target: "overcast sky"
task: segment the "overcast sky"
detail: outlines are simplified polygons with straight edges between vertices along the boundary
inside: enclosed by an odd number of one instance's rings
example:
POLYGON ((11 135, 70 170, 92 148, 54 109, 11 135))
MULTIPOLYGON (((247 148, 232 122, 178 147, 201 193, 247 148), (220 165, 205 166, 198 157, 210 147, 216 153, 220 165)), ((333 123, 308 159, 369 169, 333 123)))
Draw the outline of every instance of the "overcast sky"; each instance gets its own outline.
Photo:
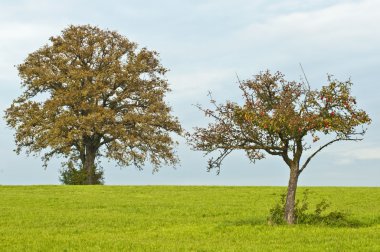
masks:
MULTIPOLYGON (((368 112, 373 121, 363 141, 358 143, 338 143, 328 148, 314 159, 301 175, 299 185, 380 186, 380 108, 379 104, 380 42, 380 0, 298 0, 286 1, 234 0, 130 1, 82 1, 78 0, 54 1, 40 0, 18 1, 0 1, 0 162, 0 184, 59 184, 58 178, 61 160, 53 160, 45 171, 39 157, 27 157, 24 153, 18 156, 11 150, 15 148, 12 129, 7 128, 3 119, 4 111, 21 92, 19 79, 14 65, 22 63, 26 56, 48 42, 49 36, 56 36, 69 25, 91 24, 105 29, 116 30, 141 46, 158 51, 163 65, 171 70, 167 75, 172 91, 166 98, 186 130, 190 130, 195 126, 205 126, 205 118, 192 104, 208 105, 207 91, 212 91, 215 99, 220 102, 227 100, 241 102, 241 95, 236 83, 236 73, 242 79, 246 79, 262 70, 282 71, 288 80, 300 80, 302 72, 299 66, 301 62, 312 87, 318 88, 325 84, 327 74, 333 74, 340 80, 351 78, 354 84, 353 95, 357 97, 359 106, 368 112)), ((148 163, 142 173, 133 167, 117 168, 113 162, 103 161, 106 184, 257 185, 287 185, 288 169, 279 157, 273 157, 251 164, 242 152, 236 152, 226 159, 219 177, 214 172, 206 173, 207 157, 203 157, 202 153, 191 151, 183 139, 177 138, 180 143, 177 149, 182 164, 176 168, 164 167, 158 173, 152 174, 152 166, 148 163)))

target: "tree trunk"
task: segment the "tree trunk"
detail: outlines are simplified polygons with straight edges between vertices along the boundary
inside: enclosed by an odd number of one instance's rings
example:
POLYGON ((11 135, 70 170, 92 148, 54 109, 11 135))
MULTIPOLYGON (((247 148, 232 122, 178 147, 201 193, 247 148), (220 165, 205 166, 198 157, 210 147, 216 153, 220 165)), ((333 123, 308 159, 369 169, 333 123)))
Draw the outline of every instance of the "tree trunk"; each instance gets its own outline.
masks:
POLYGON ((94 179, 95 172, 95 166, 96 150, 97 152, 96 148, 90 147, 92 146, 87 146, 86 149, 86 153, 85 157, 84 168, 86 171, 87 175, 86 184, 90 185, 95 184, 95 177, 94 179))
POLYGON ((289 224, 294 224, 296 220, 295 211, 295 202, 297 185, 299 173, 298 165, 292 165, 290 168, 290 175, 286 200, 285 207, 285 212, 284 217, 285 221, 289 224))

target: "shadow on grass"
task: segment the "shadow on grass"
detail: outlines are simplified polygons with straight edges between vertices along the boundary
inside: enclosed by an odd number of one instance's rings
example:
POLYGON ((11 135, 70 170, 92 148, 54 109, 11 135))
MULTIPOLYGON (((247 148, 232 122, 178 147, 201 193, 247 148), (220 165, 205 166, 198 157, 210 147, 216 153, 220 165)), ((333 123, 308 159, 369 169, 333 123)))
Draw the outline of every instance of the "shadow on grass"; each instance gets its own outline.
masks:
POLYGON ((264 225, 266 224, 265 220, 258 218, 247 218, 249 219, 234 220, 222 222, 220 226, 257 226, 264 225))
POLYGON ((250 218, 246 219, 236 220, 231 220, 225 221, 219 224, 219 227, 230 227, 249 226, 261 226, 266 225, 266 220, 259 218, 250 218))
MULTIPOLYGON (((349 219, 347 218, 336 220, 333 219, 329 220, 324 219, 319 221, 315 221, 308 223, 298 223, 293 226, 304 226, 302 227, 309 226, 307 227, 313 226, 317 227, 346 228, 362 228, 375 226, 380 224, 380 216, 378 216, 368 221, 363 221, 355 219, 349 219)), ((246 218, 248 219, 232 220, 223 222, 218 226, 223 227, 228 227, 251 226, 270 226, 274 227, 279 226, 287 226, 287 223, 273 225, 269 223, 266 219, 260 218, 246 218)))

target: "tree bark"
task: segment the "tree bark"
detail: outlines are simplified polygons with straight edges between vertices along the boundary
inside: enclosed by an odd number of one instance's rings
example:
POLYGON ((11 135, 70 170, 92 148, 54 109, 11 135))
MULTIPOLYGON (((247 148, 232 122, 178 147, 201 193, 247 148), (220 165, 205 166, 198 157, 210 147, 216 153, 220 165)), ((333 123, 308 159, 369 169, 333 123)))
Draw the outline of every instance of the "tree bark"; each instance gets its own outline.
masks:
POLYGON ((298 165, 291 164, 290 169, 290 176, 288 186, 286 201, 285 206, 285 210, 284 217, 285 221, 289 224, 294 224, 296 220, 295 211, 295 202, 297 185, 299 173, 299 169, 298 165))
POLYGON ((86 152, 85 157, 84 168, 86 171, 87 175, 86 184, 91 185, 95 183, 95 177, 94 179, 95 171, 95 161, 97 149, 91 146, 86 146, 86 152))

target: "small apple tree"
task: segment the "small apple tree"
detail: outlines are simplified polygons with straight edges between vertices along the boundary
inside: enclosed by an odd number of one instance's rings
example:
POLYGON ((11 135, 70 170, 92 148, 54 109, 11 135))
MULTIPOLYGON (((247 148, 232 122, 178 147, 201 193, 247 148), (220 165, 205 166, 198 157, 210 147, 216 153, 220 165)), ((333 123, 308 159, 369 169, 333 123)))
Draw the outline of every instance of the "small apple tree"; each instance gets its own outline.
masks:
POLYGON ((359 141, 365 132, 363 125, 369 124, 371 120, 366 112, 357 107, 355 98, 351 94, 351 80, 341 82, 328 75, 328 83, 319 90, 311 90, 309 86, 302 83, 286 81, 280 71, 272 75, 268 70, 255 76, 251 79, 239 82, 239 86, 243 93, 244 105, 228 101, 224 104, 218 104, 210 96, 213 109, 205 109, 198 105, 197 107, 214 120, 206 128, 196 127, 194 133, 188 135, 188 140, 194 149, 203 151, 208 154, 219 150, 219 155, 208 160, 208 170, 216 168, 219 175, 222 160, 234 150, 244 150, 251 161, 259 160, 265 157, 265 153, 281 157, 290 169, 290 175, 286 198, 284 218, 288 224, 293 224, 295 220, 295 201, 298 178, 310 162, 321 150, 338 141, 359 141), (322 134, 327 135, 335 135, 332 139, 314 148, 322 134), (303 152, 314 147, 311 154, 301 160, 303 152))

